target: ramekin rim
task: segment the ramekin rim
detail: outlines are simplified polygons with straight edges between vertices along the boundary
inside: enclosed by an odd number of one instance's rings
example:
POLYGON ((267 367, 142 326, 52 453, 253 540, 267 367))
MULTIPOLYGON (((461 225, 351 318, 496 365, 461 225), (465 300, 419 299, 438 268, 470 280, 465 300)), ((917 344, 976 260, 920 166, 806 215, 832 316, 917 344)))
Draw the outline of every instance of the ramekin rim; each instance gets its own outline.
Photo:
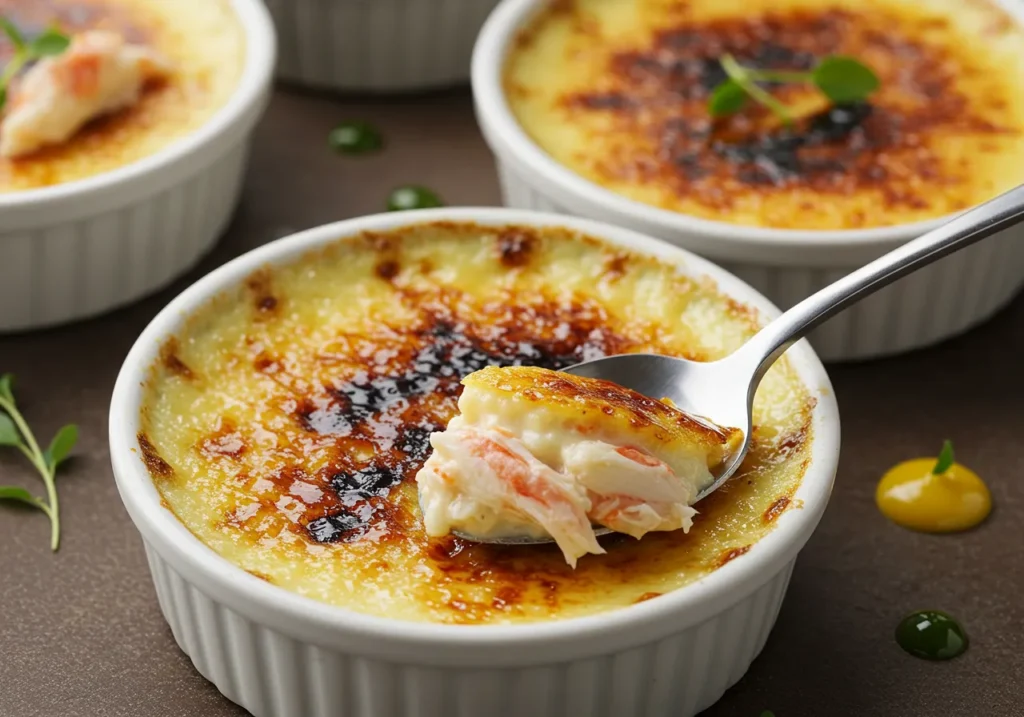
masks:
MULTIPOLYGON (((698 234, 715 240, 752 248, 864 250, 882 251, 894 248, 955 218, 958 212, 916 222, 861 229, 820 230, 756 227, 700 218, 647 204, 615 193, 582 176, 555 160, 528 136, 511 111, 504 93, 503 70, 509 45, 528 20, 552 0, 502 0, 489 16, 478 37, 472 57, 471 82, 478 120, 485 139, 497 156, 522 168, 580 202, 601 206, 603 216, 611 212, 619 223, 628 223, 635 217, 650 225, 674 234, 698 234)), ((1024 26, 1024 6, 1019 7, 1001 0, 993 1, 1024 26)))
POLYGON ((742 598, 793 559, 813 532, 825 509, 838 465, 839 420, 835 397, 825 369, 805 340, 795 345, 788 354, 801 379, 815 395, 811 462, 793 498, 800 507, 783 512, 772 531, 752 546, 748 553, 690 584, 652 600, 590 616, 541 622, 500 625, 455 625, 411 621, 368 615, 314 600, 258 579, 219 555, 197 538, 164 506, 148 472, 134 454, 142 385, 164 338, 173 335, 191 313, 262 266, 287 263, 309 251, 367 230, 381 231, 436 221, 565 228, 673 261, 685 272, 714 279, 721 291, 757 309, 768 319, 779 311, 761 295, 728 272, 684 250, 636 232, 590 220, 525 210, 466 207, 371 215, 320 226, 269 243, 233 259, 196 282, 168 304, 142 332, 124 361, 112 396, 109 422, 110 448, 116 483, 126 508, 147 542, 155 541, 201 575, 223 597, 233 595, 249 609, 276 615, 279 625, 311 627, 355 638, 366 638, 403 646, 490 647, 590 640, 598 633, 608 636, 669 619, 700 618, 701 611, 717 614, 742 598))
POLYGON ((237 85, 226 102, 201 126, 149 155, 115 169, 79 179, 50 186, 10 192, 0 192, 0 211, 7 209, 38 209, 72 200, 80 200, 92 194, 111 190, 159 173, 214 143, 223 136, 229 134, 258 103, 272 80, 277 54, 276 32, 268 10, 261 0, 227 0, 242 28, 246 40, 245 57, 242 73, 237 85))

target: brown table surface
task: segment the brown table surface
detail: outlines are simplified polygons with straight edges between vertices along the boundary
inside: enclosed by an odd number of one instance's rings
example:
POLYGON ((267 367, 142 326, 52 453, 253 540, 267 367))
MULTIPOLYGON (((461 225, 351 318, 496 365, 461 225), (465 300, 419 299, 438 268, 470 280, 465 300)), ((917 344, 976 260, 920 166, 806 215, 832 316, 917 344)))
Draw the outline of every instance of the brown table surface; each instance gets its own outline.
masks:
MULTIPOLYGON (((1024 421, 1024 299, 1020 300, 985 326, 941 346, 899 358, 831 369, 844 426, 842 460, 830 506, 798 563, 775 630, 746 677, 705 715, 709 717, 756 717, 769 708, 779 717, 1007 717, 1024 715, 1024 421), (954 438, 960 458, 989 480, 996 507, 989 521, 973 532, 950 536, 919 535, 888 524, 873 506, 874 483, 886 468, 902 459, 934 454, 944 437, 954 438), (946 663, 924 662, 902 652, 891 635, 903 614, 922 607, 944 609, 963 620, 973 643, 966 655, 946 663)), ((113 715, 243 715, 198 674, 177 647, 159 612, 139 538, 118 498, 109 465, 106 430, 109 399, 119 365, 142 328, 178 291, 212 268, 246 250, 298 229, 380 210, 393 185, 414 182, 435 188, 450 204, 485 205, 500 203, 491 159, 474 123, 469 99, 463 93, 403 100, 347 101, 279 92, 257 135, 243 203, 226 237, 198 269, 155 297, 99 319, 59 329, 0 338, 0 371, 18 375, 18 398, 32 426, 45 437, 66 420, 81 424, 80 448, 59 478, 64 539, 58 554, 48 552, 48 523, 41 513, 0 505, 0 716, 113 715), (386 152, 371 158, 351 159, 331 155, 324 141, 333 124, 347 118, 364 118, 380 126, 390 143, 386 152)), ((0 461, 2 481, 34 485, 34 477, 19 455, 6 451, 0 461)))

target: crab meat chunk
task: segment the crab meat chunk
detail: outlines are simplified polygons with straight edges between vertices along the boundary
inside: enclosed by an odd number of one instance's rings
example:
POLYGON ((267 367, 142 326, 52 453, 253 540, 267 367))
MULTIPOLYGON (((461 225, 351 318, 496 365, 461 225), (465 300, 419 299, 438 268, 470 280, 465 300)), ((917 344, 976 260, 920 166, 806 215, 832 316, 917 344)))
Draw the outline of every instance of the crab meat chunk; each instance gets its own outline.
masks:
POLYGON ((63 144, 72 138, 91 120, 136 105, 148 84, 165 78, 172 72, 169 62, 148 47, 126 43, 120 35, 104 31, 90 31, 75 36, 67 50, 59 55, 42 59, 32 66, 17 83, 0 127, 0 155, 8 159, 23 157, 46 147, 63 144))

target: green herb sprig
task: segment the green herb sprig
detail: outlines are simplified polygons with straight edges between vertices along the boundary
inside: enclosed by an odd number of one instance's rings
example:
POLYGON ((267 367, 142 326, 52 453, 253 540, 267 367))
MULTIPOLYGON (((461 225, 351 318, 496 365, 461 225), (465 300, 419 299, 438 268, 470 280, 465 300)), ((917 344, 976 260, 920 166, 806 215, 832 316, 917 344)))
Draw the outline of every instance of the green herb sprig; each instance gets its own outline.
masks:
POLYGON ((871 69, 856 59, 844 56, 829 56, 824 59, 810 72, 794 71, 764 70, 742 66, 731 54, 721 57, 721 64, 728 77, 713 90, 707 109, 713 117, 722 117, 738 113, 751 99, 768 108, 788 126, 795 122, 792 110, 759 84, 765 82, 783 83, 812 84, 834 104, 846 104, 865 100, 879 88, 881 82, 871 69))
POLYGON ((70 38, 55 28, 48 29, 29 41, 8 18, 0 17, 0 30, 10 40, 15 52, 0 76, 0 110, 6 103, 8 86, 26 64, 47 57, 55 56, 64 52, 70 44, 70 38))
POLYGON ((25 488, 17 486, 0 486, 0 500, 13 500, 32 506, 44 512, 51 521, 51 549, 55 551, 59 548, 60 532, 59 508, 55 482, 56 469, 67 458, 78 439, 78 427, 71 424, 63 426, 54 436, 45 451, 41 450, 33 434, 16 405, 13 393, 13 375, 7 374, 0 376, 0 446, 14 447, 24 454, 40 474, 46 487, 46 498, 37 497, 25 488))
POLYGON ((947 472, 955 463, 955 457, 952 442, 949 440, 945 440, 944 443, 932 472, 935 475, 941 475, 947 472))

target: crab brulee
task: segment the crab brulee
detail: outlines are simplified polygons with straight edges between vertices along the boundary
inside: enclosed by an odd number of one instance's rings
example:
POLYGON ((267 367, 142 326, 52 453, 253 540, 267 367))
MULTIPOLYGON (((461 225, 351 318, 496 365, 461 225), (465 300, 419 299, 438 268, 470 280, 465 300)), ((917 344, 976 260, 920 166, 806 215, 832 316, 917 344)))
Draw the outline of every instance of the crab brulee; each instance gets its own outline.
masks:
POLYGON ((146 157, 202 126, 227 102, 241 76, 245 52, 244 32, 228 0, 0 0, 0 15, 5 21, 0 41, 0 66, 9 82, 0 109, 0 193, 34 189, 82 179, 119 168, 146 157))
POLYGON ((604 188, 637 201, 695 217, 756 227, 816 230, 876 228, 937 218, 984 202, 1024 181, 1024 28, 992 0, 553 0, 520 31, 505 64, 504 91, 511 111, 534 142, 564 167, 604 188), (851 75, 850 60, 866 67, 878 82, 851 75), (839 58, 830 75, 812 78, 813 71, 839 58))
POLYGON ((458 405, 461 413, 450 421, 445 431, 431 435, 432 454, 416 478, 427 535, 442 536, 455 531, 473 538, 553 537, 572 567, 584 553, 605 554, 593 531, 592 523, 639 538, 651 531, 690 529, 695 511, 691 506, 700 490, 713 482, 712 471, 743 438, 739 430, 725 430, 613 383, 539 367, 488 367, 467 376, 458 405))
POLYGON ((192 314, 162 349, 144 385, 137 447, 166 506, 194 535, 222 557, 278 587, 347 609, 396 619, 471 624, 554 620, 604 612, 681 588, 745 554, 787 510, 800 509, 794 497, 811 455, 814 398, 785 359, 771 368, 755 397, 753 449, 738 474, 708 498, 690 507, 693 497, 735 436, 682 415, 671 406, 606 383, 572 377, 556 370, 607 354, 648 351, 707 361, 728 354, 754 334, 759 313, 719 293, 712 280, 687 275, 675 264, 566 230, 439 221, 347 237, 287 264, 264 268, 192 314), (573 545, 574 569, 558 545, 504 546, 466 542, 441 527, 457 518, 472 519, 438 491, 421 512, 417 480, 477 453, 481 463, 468 462, 455 472, 497 465, 504 450, 542 474, 553 465, 572 481, 551 477, 550 490, 573 490, 581 476, 583 517, 624 531, 573 545))

